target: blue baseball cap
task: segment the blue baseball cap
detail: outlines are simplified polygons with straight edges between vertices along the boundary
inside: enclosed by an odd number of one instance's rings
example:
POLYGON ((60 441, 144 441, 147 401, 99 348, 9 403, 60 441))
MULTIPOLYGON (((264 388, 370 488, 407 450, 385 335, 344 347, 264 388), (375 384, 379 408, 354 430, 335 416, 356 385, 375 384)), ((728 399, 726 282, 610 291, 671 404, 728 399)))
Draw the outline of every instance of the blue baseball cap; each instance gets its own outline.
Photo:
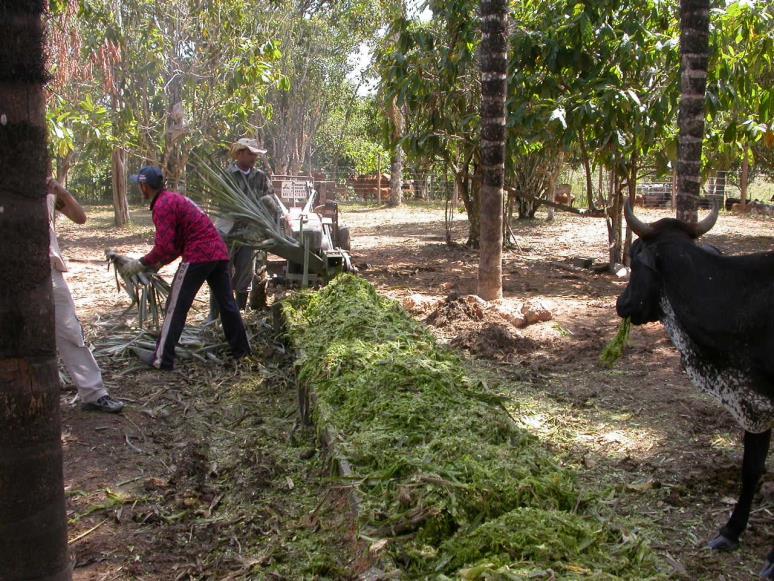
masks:
POLYGON ((146 166, 140 170, 138 174, 132 175, 129 178, 129 182, 137 184, 145 183, 150 187, 157 190, 163 188, 164 180, 163 174, 160 168, 156 166, 146 166))

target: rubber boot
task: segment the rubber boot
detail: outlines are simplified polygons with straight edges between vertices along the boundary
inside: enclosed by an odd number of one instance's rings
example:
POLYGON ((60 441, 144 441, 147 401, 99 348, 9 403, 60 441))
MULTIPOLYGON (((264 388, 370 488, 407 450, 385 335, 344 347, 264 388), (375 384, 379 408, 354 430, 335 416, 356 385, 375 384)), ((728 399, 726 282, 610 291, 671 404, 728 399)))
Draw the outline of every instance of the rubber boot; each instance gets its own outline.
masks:
POLYGON ((250 292, 237 292, 235 297, 238 308, 243 311, 246 309, 249 293, 250 292))

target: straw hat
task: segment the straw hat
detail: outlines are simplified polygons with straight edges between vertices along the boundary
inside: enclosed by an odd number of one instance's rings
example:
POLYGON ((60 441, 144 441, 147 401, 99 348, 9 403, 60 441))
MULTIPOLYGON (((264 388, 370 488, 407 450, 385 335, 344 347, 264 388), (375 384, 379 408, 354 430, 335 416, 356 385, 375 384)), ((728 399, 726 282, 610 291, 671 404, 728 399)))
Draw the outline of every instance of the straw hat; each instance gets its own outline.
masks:
POLYGON ((261 149, 255 139, 247 138, 242 138, 231 144, 230 153, 232 158, 236 158, 239 151, 245 150, 245 149, 256 155, 265 154, 268 150, 261 149))

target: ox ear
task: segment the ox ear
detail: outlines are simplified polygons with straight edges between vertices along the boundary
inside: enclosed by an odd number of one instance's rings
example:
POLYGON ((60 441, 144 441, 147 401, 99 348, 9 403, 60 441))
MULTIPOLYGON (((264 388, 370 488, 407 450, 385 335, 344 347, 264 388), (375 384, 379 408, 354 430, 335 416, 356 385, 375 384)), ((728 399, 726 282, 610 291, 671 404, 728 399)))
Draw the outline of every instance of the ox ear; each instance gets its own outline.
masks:
POLYGON ((718 255, 723 255, 723 252, 717 247, 711 244, 705 243, 700 243, 699 246, 701 249, 711 254, 718 255))
POLYGON ((655 248, 644 245, 642 245, 637 255, 637 261, 650 270, 656 271, 656 257, 655 248))

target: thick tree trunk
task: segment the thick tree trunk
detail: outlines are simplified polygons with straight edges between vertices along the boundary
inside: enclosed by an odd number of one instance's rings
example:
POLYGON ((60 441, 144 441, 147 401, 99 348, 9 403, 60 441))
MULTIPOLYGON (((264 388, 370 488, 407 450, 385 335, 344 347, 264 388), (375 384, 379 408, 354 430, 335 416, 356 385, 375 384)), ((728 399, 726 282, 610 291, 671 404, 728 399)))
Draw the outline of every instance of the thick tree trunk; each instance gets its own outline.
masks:
POLYGON ((677 171, 676 217, 686 222, 697 222, 698 199, 701 186, 701 157, 704 132, 705 102, 709 47, 709 0, 681 0, 680 5, 681 22, 680 28, 681 80, 681 93, 678 118, 679 134, 679 149, 677 171))
POLYGON ((508 4, 506 0, 480 0, 480 11, 482 38, 480 53, 481 83, 481 140, 480 144, 482 177, 481 186, 480 235, 480 256, 477 294, 486 301, 502 298, 502 235, 506 118, 505 103, 507 91, 507 12, 508 4))
POLYGON ((56 357, 51 278, 48 254, 49 241, 47 209, 45 199, 47 166, 43 87, 46 78, 43 51, 43 31, 40 18, 43 1, 2 3, 0 16, 6 39, 0 46, 0 176, 0 261, 3 265, 0 277, 0 442, 0 579, 42 579, 65 580, 70 578, 63 480, 59 399, 60 393, 56 357))
POLYGON ((114 213, 114 222, 116 226, 122 226, 126 224, 130 221, 130 217, 128 208, 127 189, 127 176, 126 151, 121 148, 114 148, 112 155, 112 186, 114 213))

